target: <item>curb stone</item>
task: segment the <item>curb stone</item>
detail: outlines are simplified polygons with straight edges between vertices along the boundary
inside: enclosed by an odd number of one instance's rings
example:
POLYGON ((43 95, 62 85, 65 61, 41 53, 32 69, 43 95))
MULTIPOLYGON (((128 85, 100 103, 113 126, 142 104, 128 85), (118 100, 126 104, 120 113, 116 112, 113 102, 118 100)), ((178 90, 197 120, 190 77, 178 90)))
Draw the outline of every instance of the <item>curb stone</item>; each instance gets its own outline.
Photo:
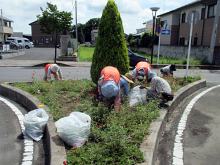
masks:
POLYGON ((206 86, 206 81, 207 80, 203 79, 190 84, 189 84, 182 88, 177 91, 173 100, 169 102, 168 103, 169 108, 165 109, 161 109, 160 114, 160 116, 154 121, 152 121, 150 126, 148 130, 150 133, 150 134, 142 143, 140 147, 140 149, 143 153, 145 161, 145 162, 137 164, 140 165, 154 165, 156 160, 156 156, 159 142, 161 138, 167 123, 170 116, 170 111, 175 109, 182 100, 194 92, 206 86))
MULTIPOLYGON (((168 103, 169 108, 160 110, 160 116, 156 120, 151 122, 149 129, 150 135, 141 143, 140 149, 143 153, 145 161, 144 163, 140 163, 137 165, 154 165, 156 160, 156 155, 159 142, 166 125, 167 121, 170 116, 170 110, 174 110, 183 99, 197 90, 206 86, 206 81, 207 80, 203 79, 190 84, 182 88, 177 91, 173 100, 168 103)), ((56 131, 55 123, 52 115, 48 113, 49 117, 49 120, 46 126, 45 132, 47 142, 49 147, 50 163, 52 165, 61 165, 67 158, 66 154, 65 147, 63 140, 61 139, 56 131)), ((0 95, 4 96, 13 100, 17 101, 25 106, 30 110, 38 109, 42 103, 34 96, 24 91, 6 84, 0 84, 0 95)), ((49 108, 45 105, 43 108, 46 112, 49 112, 49 108)))
POLYGON ((30 111, 31 110, 42 108, 46 111, 49 117, 49 119, 46 125, 45 132, 46 140, 48 145, 50 158, 50 164, 53 165, 62 165, 64 160, 65 162, 67 158, 65 148, 64 142, 61 139, 56 131, 55 122, 53 121, 53 117, 52 115, 47 112, 49 112, 49 108, 48 107, 44 105, 44 107, 40 107, 38 106, 43 104, 34 96, 22 90, 11 86, 7 84, 0 84, 0 95, 1 95, 16 101, 27 107, 30 111))

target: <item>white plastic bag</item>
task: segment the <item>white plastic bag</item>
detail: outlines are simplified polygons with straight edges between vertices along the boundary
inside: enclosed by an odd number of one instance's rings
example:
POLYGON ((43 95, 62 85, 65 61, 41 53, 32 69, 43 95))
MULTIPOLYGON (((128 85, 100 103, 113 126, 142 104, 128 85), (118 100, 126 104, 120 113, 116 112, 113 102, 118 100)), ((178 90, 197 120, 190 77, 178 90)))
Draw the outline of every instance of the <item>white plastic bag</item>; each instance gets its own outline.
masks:
POLYGON ((49 119, 49 117, 45 111, 44 109, 36 109, 31 111, 27 114, 25 114, 24 119, 24 128, 25 126, 24 134, 27 135, 36 141, 39 141, 43 136, 44 130, 47 123, 49 119))
POLYGON ((78 112, 72 112, 70 115, 70 116, 59 119, 56 123, 55 121, 55 126, 57 127, 57 131, 61 139, 71 146, 76 147, 80 147, 84 145, 86 141, 89 136, 90 132, 90 128, 91 120, 90 116, 84 113, 78 112))
POLYGON ((141 103, 145 104, 146 103, 146 99, 147 89, 143 88, 145 89, 140 89, 140 85, 138 86, 137 86, 131 89, 130 93, 129 94, 130 103, 130 107, 132 107, 136 105, 141 103))

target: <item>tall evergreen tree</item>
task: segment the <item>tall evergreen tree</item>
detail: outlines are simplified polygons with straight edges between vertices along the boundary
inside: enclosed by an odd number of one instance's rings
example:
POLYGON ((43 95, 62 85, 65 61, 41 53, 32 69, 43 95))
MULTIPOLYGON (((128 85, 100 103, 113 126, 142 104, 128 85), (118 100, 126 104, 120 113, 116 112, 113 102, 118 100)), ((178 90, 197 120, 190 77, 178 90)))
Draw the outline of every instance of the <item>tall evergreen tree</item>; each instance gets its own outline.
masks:
POLYGON ((120 74, 124 74, 128 72, 129 70, 129 60, 127 48, 124 36, 124 30, 122 25, 122 21, 116 3, 112 0, 108 0, 108 2, 103 11, 102 16, 99 23, 98 36, 96 42, 91 68, 91 77, 93 82, 97 84, 102 69, 107 66, 113 66, 117 68, 119 70, 120 74))

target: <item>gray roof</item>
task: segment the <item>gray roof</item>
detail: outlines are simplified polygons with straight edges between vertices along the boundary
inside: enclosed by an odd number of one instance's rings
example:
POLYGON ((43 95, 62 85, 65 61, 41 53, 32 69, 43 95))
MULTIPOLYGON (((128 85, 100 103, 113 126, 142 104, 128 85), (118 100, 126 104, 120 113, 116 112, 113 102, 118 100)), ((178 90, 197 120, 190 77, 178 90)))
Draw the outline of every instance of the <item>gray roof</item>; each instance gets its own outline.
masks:
POLYGON ((5 17, 3 17, 1 19, 1 16, 0 17, 1 20, 3 18, 3 20, 4 20, 11 22, 15 22, 5 17))

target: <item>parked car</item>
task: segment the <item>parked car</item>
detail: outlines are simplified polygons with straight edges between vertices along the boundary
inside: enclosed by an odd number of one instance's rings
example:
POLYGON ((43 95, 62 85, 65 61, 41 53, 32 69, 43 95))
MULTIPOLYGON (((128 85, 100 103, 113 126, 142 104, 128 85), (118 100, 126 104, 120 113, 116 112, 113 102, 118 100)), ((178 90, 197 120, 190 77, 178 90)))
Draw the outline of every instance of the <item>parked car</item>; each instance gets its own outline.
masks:
POLYGON ((61 47, 60 44, 57 44, 57 48, 60 48, 61 47))
POLYGON ((33 42, 30 42, 31 45, 29 46, 33 47, 34 47, 34 46, 33 42))
POLYGON ((17 41, 17 42, 22 44, 22 46, 23 44, 25 48, 28 49, 32 47, 30 42, 29 39, 25 38, 13 37, 8 37, 7 41, 8 40, 17 41))
POLYGON ((135 67, 137 63, 141 61, 145 61, 148 62, 147 58, 139 55, 134 54, 131 50, 128 49, 128 54, 130 61, 130 66, 135 67))
POLYGON ((19 44, 16 42, 9 40, 8 42, 8 40, 4 42, 4 44, 9 45, 10 45, 10 49, 18 50, 20 48, 20 44, 19 44))

